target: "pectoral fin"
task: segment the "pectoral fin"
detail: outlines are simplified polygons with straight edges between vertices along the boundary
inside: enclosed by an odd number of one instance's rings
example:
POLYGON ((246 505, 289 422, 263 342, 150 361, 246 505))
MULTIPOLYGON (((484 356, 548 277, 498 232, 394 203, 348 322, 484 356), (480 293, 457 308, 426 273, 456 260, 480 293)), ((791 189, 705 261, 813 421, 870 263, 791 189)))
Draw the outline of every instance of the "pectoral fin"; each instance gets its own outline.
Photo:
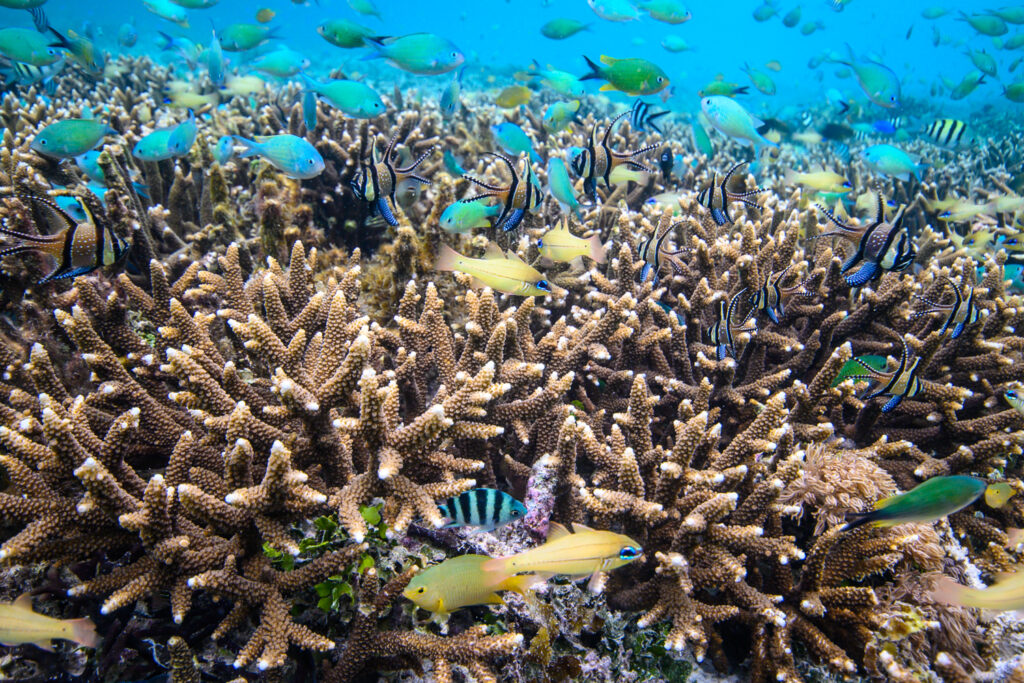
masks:
POLYGON ((616 91, 619 89, 610 83, 606 83, 599 88, 599 91, 616 91))

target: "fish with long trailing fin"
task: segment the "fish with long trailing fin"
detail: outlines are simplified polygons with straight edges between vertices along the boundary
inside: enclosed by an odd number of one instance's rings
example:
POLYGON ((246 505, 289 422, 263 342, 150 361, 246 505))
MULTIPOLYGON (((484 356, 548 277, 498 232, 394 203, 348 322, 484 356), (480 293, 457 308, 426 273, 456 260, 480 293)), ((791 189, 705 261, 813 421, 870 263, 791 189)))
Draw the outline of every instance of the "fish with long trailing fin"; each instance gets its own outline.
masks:
POLYGON ((429 185, 430 180, 416 173, 417 169, 436 147, 432 145, 407 166, 399 167, 394 164, 395 149, 400 131, 396 131, 387 144, 383 155, 379 154, 376 139, 371 142, 370 159, 361 159, 360 168, 351 183, 352 189, 359 198, 374 205, 381 216, 392 226, 397 226, 398 222, 388 202, 396 203, 395 195, 399 184, 406 180, 410 180, 429 185))
POLYGON ((667 264, 671 265, 677 273, 683 271, 683 264, 680 258, 682 251, 669 252, 664 249, 664 244, 668 236, 676 228, 683 225, 682 221, 666 226, 664 230, 656 231, 655 234, 640 241, 638 245, 638 255, 644 263, 641 272, 641 282, 645 281, 650 273, 654 273, 653 284, 657 285, 662 268, 667 264))
POLYGON ((756 321, 749 315, 738 325, 733 322, 738 305, 747 288, 743 288, 739 291, 727 302, 723 299, 718 302, 718 310, 715 322, 708 329, 709 339, 716 348, 716 357, 718 361, 724 360, 727 355, 736 358, 735 347, 736 335, 744 333, 755 333, 758 329, 756 321))
POLYGON ((785 303, 788 298, 795 296, 810 296, 814 294, 805 289, 807 281, 799 282, 792 286, 783 288, 779 285, 792 267, 792 264, 784 269, 776 276, 774 272, 770 272, 765 280, 765 284, 752 294, 749 301, 752 307, 748 317, 758 312, 764 312, 774 324, 778 325, 785 314, 785 303))
POLYGON ((543 193, 533 173, 529 156, 524 156, 524 169, 522 175, 518 172, 512 159, 500 153, 486 153, 485 155, 493 156, 505 165, 512 178, 506 187, 491 184, 469 175, 462 176, 486 191, 461 201, 468 203, 488 198, 495 198, 501 203, 502 209, 495 224, 495 228, 499 228, 505 233, 516 229, 525 217, 526 212, 537 208, 543 200, 543 193))
POLYGON ((914 297, 928 305, 926 309, 913 313, 912 320, 934 313, 944 313, 946 316, 939 330, 939 335, 944 336, 947 332, 951 332, 950 339, 957 339, 968 326, 978 322, 981 316, 981 310, 976 303, 974 287, 968 285, 966 297, 961 289, 947 276, 942 277, 954 294, 953 302, 948 303, 941 303, 932 301, 918 294, 914 297))
POLYGON ((733 192, 727 189, 728 183, 739 168, 746 164, 746 161, 741 161, 732 166, 719 183, 717 173, 713 175, 711 183, 700 191, 698 195, 698 203, 708 211, 714 223, 719 226, 731 225, 733 221, 729 211, 729 201, 736 201, 751 209, 760 209, 759 205, 749 198, 768 191, 764 188, 757 188, 753 190, 741 192, 733 192))
POLYGON ((903 400, 914 398, 922 391, 924 387, 918 375, 920 368, 921 357, 911 358, 905 339, 900 337, 902 352, 896 368, 891 371, 880 371, 861 361, 857 361, 865 371, 865 373, 849 375, 848 379, 856 381, 866 381, 875 382, 875 387, 861 399, 866 402, 878 397, 886 397, 890 399, 882 406, 882 413, 888 413, 898 407, 903 400))
POLYGON ((610 136, 617 122, 629 114, 631 110, 626 110, 610 121, 599 141, 597 135, 597 124, 592 128, 587 145, 572 161, 572 167, 577 176, 584 179, 584 192, 592 201, 597 202, 597 179, 604 179, 605 187, 610 189, 611 184, 610 180, 612 172, 617 166, 625 166, 631 170, 652 173, 655 172, 635 159, 657 148, 658 144, 652 144, 630 152, 619 152, 611 148, 610 136))
POLYGON ((672 113, 668 110, 657 112, 651 112, 651 105, 647 104, 641 99, 637 99, 630 111, 630 124, 633 130, 640 132, 644 132, 648 127, 660 134, 663 134, 657 123, 657 119, 672 113))

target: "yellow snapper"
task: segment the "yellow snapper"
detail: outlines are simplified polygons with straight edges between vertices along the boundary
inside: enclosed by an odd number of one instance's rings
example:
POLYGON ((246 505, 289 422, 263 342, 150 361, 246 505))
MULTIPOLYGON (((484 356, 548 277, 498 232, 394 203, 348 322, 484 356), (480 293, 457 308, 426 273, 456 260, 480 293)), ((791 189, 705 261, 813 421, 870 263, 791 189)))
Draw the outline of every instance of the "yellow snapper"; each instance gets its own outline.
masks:
POLYGON ((460 271, 473 277, 475 286, 487 286, 502 293, 526 296, 543 296, 551 293, 550 286, 541 273, 527 264, 514 252, 504 254, 494 243, 488 243, 486 256, 480 259, 467 257, 442 244, 435 268, 444 271, 460 271))
POLYGON ((532 91, 527 87, 520 85, 513 85, 502 90, 495 100, 495 103, 502 108, 513 108, 518 106, 528 104, 532 95, 532 91))
POLYGON ((545 580, 548 576, 540 575, 502 576, 496 573, 484 571, 481 566, 492 558, 482 555, 470 554, 447 559, 439 564, 428 567, 414 576, 402 594, 422 609, 440 614, 446 614, 463 607, 478 605, 503 603, 498 591, 513 591, 525 596, 530 587, 545 580))
POLYGON ((849 192, 852 188, 851 182, 838 173, 822 170, 805 173, 798 173, 787 168, 785 175, 785 179, 788 184, 799 185, 820 192, 840 194, 849 192))
POLYGON ((599 235, 595 234, 589 238, 577 237, 570 232, 567 221, 563 219, 557 227, 547 232, 537 243, 538 249, 542 256, 557 262, 569 262, 580 256, 587 256, 599 264, 605 262, 605 249, 602 244, 599 235))
POLYGON ((502 576, 523 572, 540 572, 565 575, 575 578, 583 578, 599 572, 615 569, 638 559, 644 551, 638 543, 626 535, 604 530, 595 530, 579 524, 574 525, 575 532, 571 533, 567 528, 552 521, 547 541, 539 547, 506 557, 492 559, 482 565, 483 570, 502 576))
POLYGON ((1000 611, 1017 610, 1024 610, 1024 571, 1017 572, 1000 578, 996 583, 985 589, 970 588, 957 583, 948 577, 943 577, 929 595, 936 601, 942 603, 1000 611))
POLYGON ((50 640, 55 639, 71 640, 85 647, 95 647, 98 641, 94 623, 88 618, 61 620, 34 612, 30 595, 26 593, 17 598, 13 603, 0 604, 0 643, 10 646, 25 644, 33 644, 52 653, 53 649, 50 640))

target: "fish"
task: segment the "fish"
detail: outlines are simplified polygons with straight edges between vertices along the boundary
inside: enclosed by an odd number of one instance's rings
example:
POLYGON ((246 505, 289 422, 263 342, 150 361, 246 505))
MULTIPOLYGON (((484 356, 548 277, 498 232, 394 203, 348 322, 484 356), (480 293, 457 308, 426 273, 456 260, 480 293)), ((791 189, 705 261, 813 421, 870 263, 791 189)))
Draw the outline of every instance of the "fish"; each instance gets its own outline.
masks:
POLYGON ((677 273, 683 271, 683 264, 679 256, 682 251, 669 252, 664 249, 664 244, 669 234, 684 223, 679 222, 668 226, 660 233, 656 232, 650 237, 641 240, 638 245, 638 255, 644 263, 640 276, 641 282, 645 282, 648 276, 653 273, 653 284, 656 286, 659 279, 659 275, 665 264, 671 265, 677 273))
POLYGON ((383 59, 390 65, 411 73, 423 75, 437 75, 449 72, 461 66, 465 61, 465 56, 452 42, 447 39, 432 33, 416 33, 395 37, 366 37, 372 52, 362 59, 383 59))
POLYGON ((1004 392, 1004 400, 1015 410, 1022 415, 1024 415, 1024 392, 1014 389, 1009 389, 1004 392))
POLYGON ((326 82, 318 82, 303 73, 303 79, 307 90, 314 93, 329 104, 351 118, 364 119, 374 118, 386 113, 386 107, 378 93, 364 83, 352 80, 334 80, 326 82))
POLYGON ((781 63, 777 60, 771 60, 765 63, 765 67, 775 72, 779 72, 783 69, 781 63))
POLYGON ((55 639, 71 640, 82 647, 95 648, 100 642, 93 623, 90 618, 68 619, 61 620, 38 613, 34 610, 30 593, 24 593, 10 603, 0 603, 0 643, 9 646, 32 644, 46 651, 54 652, 51 641, 55 639))
POLYGON ((802 14, 801 7, 798 5, 791 10, 783 17, 782 21, 783 25, 789 28, 794 28, 799 22, 802 14))
POLYGON ((462 79, 465 70, 465 66, 455 71, 452 79, 443 91, 439 102, 439 106, 442 112, 447 116, 454 116, 458 111, 461 106, 460 95, 462 79))
POLYGON ((526 596, 531 587, 546 580, 548 576, 537 574, 503 576, 495 572, 484 572, 481 566, 492 558, 484 555, 468 554, 447 559, 440 563, 426 568, 415 575, 403 591, 403 595, 420 608, 441 615, 445 615, 463 607, 492 604, 503 604, 498 592, 511 591, 526 596))
POLYGON ((104 60, 103 53, 97 50, 93 42, 87 38, 79 35, 74 30, 69 30, 66 38, 50 26, 49 31, 54 34, 57 40, 52 46, 67 50, 72 60, 79 65, 95 79, 103 74, 104 60))
MULTIPOLYGON (((980 215, 988 215, 993 212, 990 203, 979 204, 964 200, 955 200, 939 213, 938 218, 945 222, 961 222, 970 220, 980 215)), ((971 246, 971 242, 967 241, 964 245, 971 246)))
POLYGON ((640 558, 643 553, 642 547, 630 537, 610 531, 595 530, 580 524, 573 524, 573 532, 557 522, 550 522, 547 541, 540 546, 511 556, 491 559, 480 566, 486 572, 492 572, 499 576, 505 576, 517 573, 533 572, 582 578, 621 567, 640 558))
POLYGON ((233 23, 223 28, 219 33, 222 49, 231 52, 240 52, 253 49, 274 38, 279 27, 270 27, 257 24, 243 23, 233 23))
POLYGON ((710 139, 703 125, 696 121, 691 127, 691 131, 695 147, 700 153, 709 158, 714 155, 713 147, 710 139))
POLYGON ((234 155, 233 138, 229 135, 224 135, 219 138, 212 149, 213 156, 217 163, 223 165, 234 155))
POLYGON ((773 80, 766 74, 745 64, 742 70, 747 74, 753 84, 762 94, 769 95, 776 95, 776 86, 773 80))
POLYGON ((315 147, 303 138, 288 134, 267 136, 256 136, 253 141, 240 136, 232 136, 233 142, 242 146, 243 150, 237 154, 241 158, 260 157, 289 177, 300 179, 306 179, 318 176, 325 168, 324 160, 315 147))
POLYGON ((189 28, 189 21, 187 11, 169 0, 142 0, 143 6, 151 13, 161 18, 176 24, 183 28, 189 28))
POLYGON ((616 22, 625 22, 639 19, 639 11, 627 0, 587 0, 588 4, 594 13, 601 18, 607 21, 616 22))
POLYGON ((551 287, 542 274, 527 264, 514 252, 504 253, 495 245, 489 241, 485 258, 472 258, 464 256, 442 243, 439 248, 439 253, 435 265, 436 269, 442 271, 459 271, 471 276, 475 287, 485 286, 502 293, 521 296, 545 296, 551 293, 551 287))
MULTIPOLYGON (((437 146, 431 146, 405 167, 395 166, 393 158, 400 131, 396 131, 388 142, 383 155, 379 155, 375 137, 371 142, 370 159, 360 159, 360 168, 350 184, 357 197, 372 204, 389 225, 398 226, 397 221, 388 202, 389 197, 393 204, 396 200, 395 194, 399 184, 407 180, 414 181, 421 184, 430 184, 430 180, 416 173, 416 170, 437 146)), ((323 166, 321 158, 321 171, 323 166)))
POLYGON ((564 209, 580 216, 580 203, 576 196, 565 162, 560 157, 550 157, 547 168, 549 191, 564 209))
POLYGON ((541 160, 539 156, 533 149, 532 139, 517 125, 508 121, 491 126, 490 130, 495 139, 505 152, 517 156, 522 153, 527 153, 532 161, 537 162, 541 160))
POLYGON ((190 91, 176 91, 168 94, 163 103, 171 108, 181 108, 193 110, 216 106, 219 101, 219 94, 213 93, 203 95, 190 91))
POLYGON ((568 127, 570 123, 576 121, 576 116, 580 109, 581 104, 580 100, 575 100, 568 102, 553 102, 546 108, 543 117, 543 127, 550 133, 560 132, 568 127))
POLYGON ((1008 31, 1007 22, 997 15, 991 14, 973 14, 969 15, 960 10, 958 21, 963 21, 969 24, 977 33, 991 37, 995 37, 1005 35, 1008 31))
POLYGON ((718 361, 723 361, 727 355, 735 358, 735 337, 737 333, 752 333, 758 331, 756 320, 748 316, 737 326, 733 321, 738 304, 747 288, 739 290, 727 303, 724 299, 718 301, 718 310, 716 320, 708 329, 708 335, 711 342, 716 348, 716 357, 718 361))
POLYGON ((692 13, 686 9, 685 5, 678 0, 633 0, 636 7, 648 13, 651 18, 661 22, 673 25, 678 25, 686 22, 692 20, 692 13))
POLYGON ((536 245, 541 255, 553 261, 567 263, 583 255, 602 265, 606 259, 606 250, 601 242, 599 234, 595 234, 588 238, 581 238, 574 235, 570 232, 567 220, 563 218, 554 229, 548 231, 538 240, 536 245))
POLYGON ((728 183, 739 168, 747 164, 744 160, 733 165, 719 183, 717 173, 713 175, 711 183, 700 191, 697 198, 700 205, 706 209, 716 225, 721 226, 732 224, 732 219, 729 212, 729 201, 737 201, 752 209, 760 209, 760 205, 749 199, 768 190, 761 188, 737 193, 727 190, 728 183))
POLYGON ((455 201, 442 212, 439 221, 441 228, 451 233, 464 234, 474 228, 486 228, 491 226, 489 219, 497 216, 501 210, 501 205, 486 206, 482 201, 467 202, 455 201))
POLYGON ((307 90, 303 93, 302 102, 302 110, 303 122, 306 128, 307 132, 315 130, 318 122, 318 118, 317 97, 315 92, 307 90))
POLYGON ((959 83, 951 88, 950 98, 954 100, 961 100, 973 93, 976 88, 985 83, 984 74, 979 71, 972 71, 966 75, 959 83))
POLYGON ((817 31, 825 28, 825 24, 820 20, 811 22, 807 22, 801 27, 800 31, 802 35, 807 36, 811 35, 817 31))
POLYGON ((62 59, 49 65, 38 67, 28 63, 6 60, 6 64, 0 65, 0 72, 4 77, 3 88, 9 88, 13 85, 29 86, 40 84, 47 93, 52 94, 56 91, 58 84, 56 78, 65 67, 65 61, 62 59))
POLYGON ((670 80, 666 73, 658 66, 642 58, 631 58, 617 59, 602 54, 598 65, 584 55, 584 59, 591 70, 579 80, 599 79, 607 82, 600 87, 601 91, 620 91, 633 96, 642 96, 655 94, 668 87, 670 80))
POLYGON ((926 304, 927 308, 913 314, 912 319, 916 319, 932 313, 943 313, 947 315, 939 330, 940 336, 944 336, 950 331, 950 339, 958 339, 968 325, 972 325, 980 320, 981 310, 976 304, 974 287, 968 286, 966 296, 956 284, 947 276, 942 277, 952 290, 955 296, 951 303, 945 304, 932 301, 920 295, 913 295, 926 304))
POLYGON ((973 137, 968 130, 968 125, 960 120, 947 118, 934 120, 923 131, 924 136, 938 146, 957 150, 962 145, 967 146, 971 144, 973 137))
POLYGON ((99 146, 107 135, 119 135, 118 131, 98 119, 84 118, 82 119, 63 119, 47 125, 37 133, 30 144, 32 150, 47 156, 59 158, 71 158, 79 156, 99 146))
POLYGON ((919 174, 929 166, 929 164, 916 161, 903 150, 888 144, 881 144, 868 147, 861 153, 869 168, 878 173, 889 176, 893 176, 904 181, 909 181, 911 176, 920 179, 919 174))
POLYGON ((778 14, 778 9, 775 7, 773 2, 765 1, 755 9, 752 15, 756 22, 763 22, 767 21, 778 14))
POLYGON ((786 315, 784 306, 787 299, 792 296, 808 296, 812 295, 804 289, 806 282, 802 282, 787 288, 782 288, 779 283, 783 280, 792 266, 788 266, 775 276, 774 272, 770 272, 765 280, 765 284, 751 295, 749 301, 752 307, 750 315, 756 312, 764 312, 775 325, 780 324, 780 319, 786 315))
POLYGON ((463 177, 486 191, 462 201, 467 202, 477 201, 486 198, 497 198, 503 207, 494 226, 506 232, 516 229, 525 217, 525 213, 539 207, 542 201, 542 192, 533 173, 529 157, 524 158, 524 170, 522 174, 517 171, 512 160, 504 155, 496 153, 486 153, 493 156, 505 165, 511 176, 511 180, 508 186, 500 186, 487 183, 469 175, 463 177))
POLYGON ((317 33, 332 45, 346 49, 364 47, 368 45, 367 39, 375 37, 375 32, 371 29, 355 22, 345 19, 327 20, 316 27, 317 33))
POLYGON ((887 357, 878 355, 863 355, 852 358, 845 363, 831 383, 831 387, 835 387, 850 378, 856 375, 862 374, 864 365, 866 365, 876 371, 884 371, 887 366, 887 357))
POLYGON ((734 97, 737 95, 743 95, 748 94, 749 87, 725 81, 723 77, 720 76, 711 82, 698 91, 698 95, 702 98, 716 96, 734 97))
POLYGON ((255 19, 260 23, 268 23, 273 20, 276 14, 272 9, 265 7, 257 11, 255 15, 255 19))
POLYGON ((995 59, 984 50, 970 50, 965 53, 969 58, 974 66, 983 73, 992 77, 996 77, 997 73, 997 65, 995 59))
POLYGON ((116 234, 108 222, 96 195, 75 196, 75 200, 87 219, 83 221, 76 220, 51 200, 31 193, 18 192, 14 195, 32 209, 34 221, 39 229, 39 234, 27 234, 7 228, 6 219, 0 227, 0 234, 19 239, 19 244, 0 249, 0 258, 16 254, 29 253, 42 253, 52 257, 57 263, 56 267, 36 283, 41 285, 57 280, 69 279, 92 272, 100 268, 117 264, 128 254, 131 244, 116 234), (44 232, 40 227, 44 223, 51 232, 44 232))
POLYGON ((1004 86, 1002 94, 1009 100, 1016 103, 1024 103, 1024 82, 1017 82, 1004 86))
POLYGON ((443 162, 446 170, 451 176, 460 177, 466 174, 465 170, 456 159, 450 149, 445 149, 443 153, 443 162))
POLYGON ((138 40, 138 33, 134 23, 124 23, 119 27, 118 34, 118 44, 123 47, 130 48, 134 46, 138 40))
POLYGON ((545 23, 540 30, 542 35, 547 38, 554 40, 564 40, 584 30, 588 30, 591 24, 568 18, 556 18, 545 23))
POLYGON ((1003 498, 1007 485, 991 484, 980 478, 964 475, 932 477, 906 492, 877 501, 871 511, 850 516, 843 529, 849 531, 863 525, 870 525, 877 528, 885 528, 906 523, 931 523, 967 507, 984 495, 1001 506, 1007 501, 1003 498), (987 494, 992 488, 992 495, 987 494))
POLYGON ((631 112, 627 111, 617 116, 609 123, 599 141, 597 135, 597 123, 591 130, 587 146, 572 161, 572 167, 577 176, 584 179, 584 193, 596 203, 597 193, 597 180, 603 178, 606 188, 610 188, 610 179, 612 171, 619 166, 625 166, 630 169, 650 173, 655 172, 635 159, 653 150, 658 146, 653 144, 628 152, 619 152, 611 148, 610 135, 616 123, 631 112))
POLYGON ((942 17, 949 13, 949 10, 943 7, 937 6, 931 6, 922 10, 921 13, 922 18, 930 20, 934 20, 942 17))
POLYGON ((856 75, 859 85, 867 97, 874 103, 884 108, 898 108, 902 106, 901 87, 900 80, 892 69, 878 62, 868 59, 858 60, 851 47, 847 44, 848 60, 834 59, 829 60, 850 67, 856 75))
POLYGON ((380 11, 372 0, 347 0, 350 8, 362 15, 373 16, 379 19, 383 19, 380 11))
MULTIPOLYGON (((1000 576, 992 585, 982 589, 963 586, 947 576, 942 576, 928 595, 935 601, 941 603, 997 611, 1024 610, 1024 570, 1004 576, 1000 576)), ((937 655, 936 662, 942 664, 952 660, 948 654, 944 652, 937 655)))
POLYGON ((175 4, 187 9, 208 9, 218 4, 220 0, 170 0, 175 4))
POLYGON ((763 121, 749 113, 742 105, 728 97, 719 95, 701 98, 701 110, 713 127, 720 132, 728 137, 749 141, 757 149, 763 146, 778 148, 778 144, 767 139, 756 130, 763 125, 763 121))
POLYGON ((233 95, 245 96, 263 91, 267 82, 258 76, 252 75, 246 76, 233 76, 227 77, 224 85, 220 91, 233 95))
POLYGON ((520 85, 512 85, 503 89, 495 99, 495 104, 500 107, 511 109, 528 103, 532 96, 533 92, 530 88, 520 85))
POLYGON ((174 126, 159 128, 141 138, 132 149, 132 154, 135 158, 145 161, 157 161, 182 156, 188 153, 197 134, 197 130, 194 113, 190 110, 188 120, 174 126))
POLYGON ((673 53, 678 53, 692 50, 693 49, 684 38, 674 35, 669 35, 662 40, 660 44, 666 51, 673 53))
POLYGON ((1019 25, 1024 24, 1024 5, 1011 6, 995 9, 988 9, 988 13, 993 15, 1001 19, 1009 24, 1019 25))
POLYGON ((843 237, 855 243, 855 251, 840 268, 840 273, 844 274, 863 262, 860 268, 853 274, 846 276, 847 283, 854 287, 860 287, 877 278, 887 271, 902 271, 909 267, 916 257, 916 246, 902 223, 907 206, 901 205, 890 222, 885 219, 885 203, 880 192, 875 197, 875 213, 873 221, 857 226, 849 225, 838 219, 835 214, 820 204, 816 206, 837 229, 820 234, 814 239, 833 236, 843 237))
POLYGON ((651 113, 651 106, 639 99, 634 104, 630 112, 630 124, 634 131, 643 132, 649 127, 657 133, 662 134, 662 132, 657 126, 657 119, 670 113, 668 110, 651 113))
POLYGON ((547 69, 542 69, 535 59, 533 65, 536 71, 530 77, 539 77, 543 83, 565 97, 580 99, 586 95, 586 89, 581 80, 571 73, 554 69, 549 66, 547 69))
POLYGON ((444 528, 452 528, 472 526, 482 531, 492 531, 524 517, 527 511, 525 505, 510 495, 497 489, 485 488, 476 488, 464 492, 446 501, 438 506, 439 511, 448 521, 444 528))
POLYGON ((843 176, 832 171, 822 170, 805 173, 799 173, 787 168, 785 172, 785 180, 787 184, 799 185, 817 192, 844 194, 852 191, 852 183, 843 176))
POLYGON ((16 28, 9 27, 0 29, 0 54, 15 62, 19 62, 38 67, 48 66, 62 59, 64 55, 63 49, 52 44, 49 37, 32 29, 16 28))
POLYGON ((921 357, 910 358, 910 353, 905 340, 900 336, 902 352, 895 370, 891 371, 878 370, 865 363, 861 364, 865 373, 851 375, 847 376, 856 382, 861 380, 875 382, 875 388, 861 399, 866 402, 878 397, 888 397, 889 399, 882 407, 882 413, 892 412, 903 400, 916 397, 922 390, 923 386, 918 375, 920 367, 921 357))

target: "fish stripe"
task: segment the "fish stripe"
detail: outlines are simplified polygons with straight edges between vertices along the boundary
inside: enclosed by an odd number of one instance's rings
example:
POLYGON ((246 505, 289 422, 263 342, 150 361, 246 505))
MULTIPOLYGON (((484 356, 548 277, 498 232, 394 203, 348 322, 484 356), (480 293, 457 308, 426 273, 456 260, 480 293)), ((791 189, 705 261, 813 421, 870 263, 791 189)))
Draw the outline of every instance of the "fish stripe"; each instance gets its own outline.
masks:
POLYGON ((460 525, 466 525, 466 516, 463 504, 463 494, 453 499, 453 505, 455 513, 455 521, 460 525))

